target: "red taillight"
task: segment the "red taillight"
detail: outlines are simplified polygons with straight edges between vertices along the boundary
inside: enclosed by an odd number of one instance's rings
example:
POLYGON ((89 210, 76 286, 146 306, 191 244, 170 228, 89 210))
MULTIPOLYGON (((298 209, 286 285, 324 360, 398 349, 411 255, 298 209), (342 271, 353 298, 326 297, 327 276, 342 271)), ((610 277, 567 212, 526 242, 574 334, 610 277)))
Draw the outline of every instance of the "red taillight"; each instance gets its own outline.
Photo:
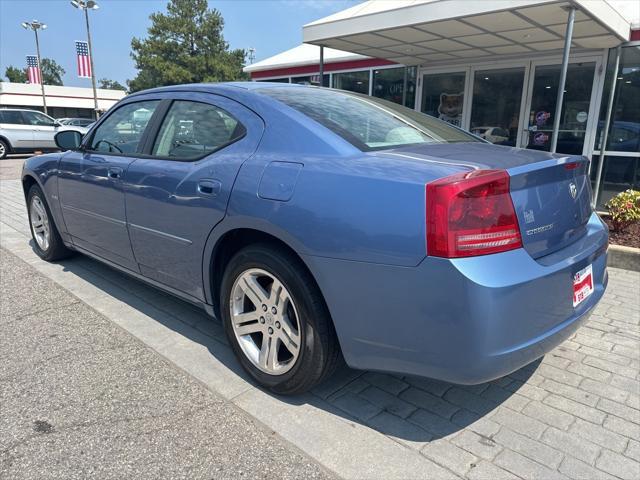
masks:
POLYGON ((564 168, 567 170, 573 170, 579 167, 579 163, 577 162, 572 162, 564 164, 564 168))
POLYGON ((505 170, 476 170, 452 175, 427 184, 426 190, 427 255, 450 258, 483 255, 501 252, 521 247, 522 242, 517 219, 509 191, 509 176, 505 170))

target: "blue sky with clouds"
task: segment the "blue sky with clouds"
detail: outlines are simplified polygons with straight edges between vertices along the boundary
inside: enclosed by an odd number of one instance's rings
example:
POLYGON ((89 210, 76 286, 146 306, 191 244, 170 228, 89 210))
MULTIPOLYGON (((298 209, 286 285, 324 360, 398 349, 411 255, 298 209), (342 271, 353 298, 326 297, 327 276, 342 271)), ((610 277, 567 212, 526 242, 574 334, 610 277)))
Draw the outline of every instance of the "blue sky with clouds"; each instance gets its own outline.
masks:
MULTIPOLYGON (((209 7, 220 10, 225 20, 224 36, 232 48, 242 48, 255 47, 257 61, 298 45, 302 40, 301 25, 357 4, 360 0, 209 0, 209 7)), ((37 19, 47 24, 49 28, 41 34, 41 56, 55 59, 67 72, 64 78, 65 85, 90 87, 90 80, 77 78, 74 40, 84 40, 86 36, 83 16, 80 11, 72 7, 68 0, 0 0, 0 74, 5 82, 4 73, 8 65, 24 67, 26 54, 35 54, 34 34, 20 27, 21 21, 37 19)), ((99 0, 100 10, 90 12, 96 74, 98 78, 107 77, 121 82, 134 77, 135 69, 130 56, 130 42, 132 37, 144 37, 150 24, 149 17, 152 12, 165 10, 167 0, 99 0)))

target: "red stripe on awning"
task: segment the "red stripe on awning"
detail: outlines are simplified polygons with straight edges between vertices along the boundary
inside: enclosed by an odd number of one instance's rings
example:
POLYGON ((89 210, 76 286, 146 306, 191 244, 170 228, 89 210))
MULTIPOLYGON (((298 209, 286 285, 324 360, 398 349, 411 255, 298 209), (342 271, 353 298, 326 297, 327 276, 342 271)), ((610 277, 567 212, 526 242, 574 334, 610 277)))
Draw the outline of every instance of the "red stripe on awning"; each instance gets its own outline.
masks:
MULTIPOLYGON (((397 63, 388 60, 376 58, 350 61, 324 63, 324 73, 342 70, 350 70, 380 66, 397 65, 397 63)), ((290 67, 251 72, 251 78, 281 77, 292 76, 315 73, 319 73, 319 63, 304 66, 290 67)))

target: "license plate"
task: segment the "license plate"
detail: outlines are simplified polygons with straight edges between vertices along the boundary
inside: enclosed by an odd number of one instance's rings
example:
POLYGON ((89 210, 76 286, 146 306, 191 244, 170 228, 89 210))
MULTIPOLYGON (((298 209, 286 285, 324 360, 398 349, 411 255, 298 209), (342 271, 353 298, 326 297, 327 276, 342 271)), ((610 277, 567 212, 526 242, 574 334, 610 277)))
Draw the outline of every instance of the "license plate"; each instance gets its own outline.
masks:
POLYGON ((576 273, 573 278, 573 307, 577 306, 593 293, 594 289, 592 270, 592 265, 588 265, 588 266, 576 273))

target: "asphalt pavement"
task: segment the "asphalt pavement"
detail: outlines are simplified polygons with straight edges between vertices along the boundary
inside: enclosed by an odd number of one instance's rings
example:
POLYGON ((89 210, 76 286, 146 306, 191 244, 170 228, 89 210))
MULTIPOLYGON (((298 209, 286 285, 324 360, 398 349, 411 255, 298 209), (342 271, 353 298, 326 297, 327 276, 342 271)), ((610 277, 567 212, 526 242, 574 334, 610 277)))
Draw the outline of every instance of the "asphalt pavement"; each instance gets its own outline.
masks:
POLYGON ((0 249, 0 424, 0 479, 147 478, 282 478, 325 479, 333 476, 277 434, 210 390, 7 250, 0 249))

